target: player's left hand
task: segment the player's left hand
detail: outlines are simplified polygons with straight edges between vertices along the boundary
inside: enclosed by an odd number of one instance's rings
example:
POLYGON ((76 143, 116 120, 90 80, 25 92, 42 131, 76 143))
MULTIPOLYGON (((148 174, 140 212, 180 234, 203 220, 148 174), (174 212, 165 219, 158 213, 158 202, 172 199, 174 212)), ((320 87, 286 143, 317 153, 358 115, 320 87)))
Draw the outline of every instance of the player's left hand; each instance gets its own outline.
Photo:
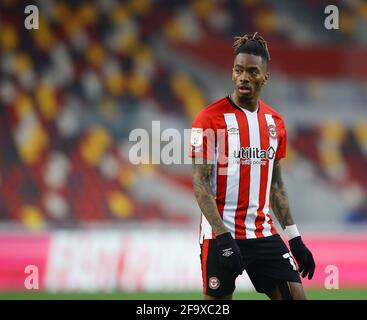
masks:
POLYGON ((313 256, 311 252, 305 245, 302 240, 301 235, 290 240, 289 241, 290 248, 293 255, 297 262, 299 267, 299 271, 302 277, 305 278, 308 274, 308 279, 312 279, 315 269, 315 264, 313 256))

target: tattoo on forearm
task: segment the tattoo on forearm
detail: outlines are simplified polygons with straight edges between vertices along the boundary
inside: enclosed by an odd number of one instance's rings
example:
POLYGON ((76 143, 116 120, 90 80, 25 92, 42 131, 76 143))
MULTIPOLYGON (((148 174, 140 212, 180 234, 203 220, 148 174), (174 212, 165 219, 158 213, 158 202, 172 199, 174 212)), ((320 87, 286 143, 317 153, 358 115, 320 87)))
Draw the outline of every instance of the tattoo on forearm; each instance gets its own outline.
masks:
POLYGON ((290 211, 288 197, 285 186, 282 179, 281 174, 280 163, 277 161, 275 161, 273 171, 272 181, 271 186, 270 203, 274 213, 279 222, 283 229, 288 225, 295 224, 293 219, 290 211))
POLYGON ((194 193, 197 200, 199 206, 204 215, 212 227, 215 233, 218 234, 223 233, 227 231, 219 214, 214 196, 212 194, 210 182, 211 179, 212 165, 207 163, 203 164, 197 164, 193 163, 192 178, 194 193))

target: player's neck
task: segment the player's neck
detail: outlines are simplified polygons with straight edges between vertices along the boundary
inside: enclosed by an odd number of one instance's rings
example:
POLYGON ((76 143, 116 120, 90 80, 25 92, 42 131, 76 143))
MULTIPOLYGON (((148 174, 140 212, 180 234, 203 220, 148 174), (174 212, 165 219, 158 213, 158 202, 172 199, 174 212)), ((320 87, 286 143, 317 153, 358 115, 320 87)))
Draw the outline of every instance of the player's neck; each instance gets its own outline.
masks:
POLYGON ((253 99, 244 101, 240 101, 235 93, 232 93, 230 96, 233 102, 239 107, 247 110, 251 112, 255 112, 258 108, 258 97, 254 97, 253 99))

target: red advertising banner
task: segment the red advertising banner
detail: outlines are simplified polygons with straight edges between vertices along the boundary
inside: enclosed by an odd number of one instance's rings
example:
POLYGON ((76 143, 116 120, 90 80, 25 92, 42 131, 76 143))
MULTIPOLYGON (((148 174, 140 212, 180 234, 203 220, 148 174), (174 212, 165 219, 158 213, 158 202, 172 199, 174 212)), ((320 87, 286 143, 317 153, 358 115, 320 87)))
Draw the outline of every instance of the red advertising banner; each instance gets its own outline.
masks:
MULTIPOLYGON (((37 285, 39 290, 56 292, 87 291, 92 292, 116 290, 129 291, 190 291, 202 289, 199 252, 196 233, 183 231, 141 231, 136 230, 123 232, 113 231, 73 231, 65 231, 46 234, 0 234, 0 292, 27 290, 27 279, 31 273, 26 269, 36 267, 38 274, 31 274, 39 277, 37 285)), ((313 280, 303 280, 305 287, 332 288, 367 288, 367 234, 341 234, 331 235, 305 235, 304 240, 313 253, 317 267, 313 280)), ((236 285, 239 290, 254 290, 246 274, 243 276, 238 278, 236 285)))
POLYGON ((28 276, 33 276, 35 280, 39 279, 37 284, 31 279, 30 284, 43 289, 43 281, 46 270, 47 262, 49 251, 50 235, 46 234, 13 234, 9 233, 7 234, 0 234, 0 291, 7 291, 26 290, 27 280, 26 282, 28 276))

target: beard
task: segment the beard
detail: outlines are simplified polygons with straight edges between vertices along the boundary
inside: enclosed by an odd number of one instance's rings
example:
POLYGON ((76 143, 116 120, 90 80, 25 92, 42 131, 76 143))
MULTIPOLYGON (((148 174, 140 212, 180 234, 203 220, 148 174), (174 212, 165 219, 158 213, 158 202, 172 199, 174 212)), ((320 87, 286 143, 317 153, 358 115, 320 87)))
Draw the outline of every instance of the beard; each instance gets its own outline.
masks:
POLYGON ((251 101, 253 97, 252 95, 238 95, 238 101, 241 103, 245 103, 251 101))

